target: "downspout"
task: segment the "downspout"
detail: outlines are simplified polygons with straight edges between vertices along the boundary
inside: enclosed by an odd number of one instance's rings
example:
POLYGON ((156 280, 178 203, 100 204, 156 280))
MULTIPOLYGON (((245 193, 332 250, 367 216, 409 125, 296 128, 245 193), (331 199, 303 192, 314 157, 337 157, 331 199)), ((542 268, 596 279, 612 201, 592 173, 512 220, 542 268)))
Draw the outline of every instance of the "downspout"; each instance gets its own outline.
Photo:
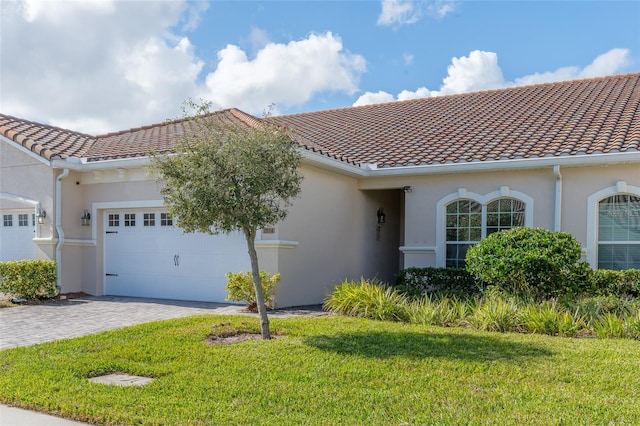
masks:
POLYGON ((554 231, 559 232, 561 229, 561 221, 562 199, 562 176, 560 172, 560 166, 556 164, 553 168, 553 171, 556 178, 555 187, 555 206, 554 227, 554 231))
POLYGON ((58 237, 58 241, 55 254, 56 265, 57 285, 59 291, 61 291, 61 251, 65 240, 64 233, 61 222, 61 216, 62 180, 69 175, 70 170, 66 167, 56 180, 55 209, 55 224, 58 237))

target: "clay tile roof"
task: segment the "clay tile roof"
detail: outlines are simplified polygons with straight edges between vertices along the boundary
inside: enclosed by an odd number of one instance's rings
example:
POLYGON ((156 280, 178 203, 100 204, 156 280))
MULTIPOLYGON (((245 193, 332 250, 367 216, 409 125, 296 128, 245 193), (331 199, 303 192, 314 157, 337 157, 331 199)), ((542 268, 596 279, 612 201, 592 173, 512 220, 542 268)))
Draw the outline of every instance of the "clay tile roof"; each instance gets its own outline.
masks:
POLYGON ((18 144, 48 160, 58 157, 64 159, 72 156, 79 157, 84 157, 86 153, 95 142, 96 138, 92 136, 77 132, 33 122, 3 114, 0 114, 0 135, 12 140, 18 144))
POLYGON ((290 129, 294 138, 305 148, 354 164, 376 164, 380 167, 439 164, 556 156, 576 156, 595 153, 636 152, 640 150, 640 73, 599 78, 553 83, 365 106, 272 117, 273 121, 290 129))
MULTIPOLYGON (((184 135, 198 125, 194 121, 183 119, 149 125, 142 127, 97 136, 98 141, 86 154, 87 161, 94 161, 144 156, 153 153, 171 152, 184 135)), ((256 118, 236 109, 228 109, 212 113, 211 115, 222 122, 228 123, 233 122, 250 127, 254 127, 260 122, 256 118)))
MULTIPOLYGON (((375 164, 379 167, 388 167, 489 161, 508 159, 535 158, 611 153, 638 152, 640 148, 640 73, 512 88, 496 90, 273 117, 268 120, 289 131, 296 142, 306 149, 352 164, 375 164)), ((143 156, 153 152, 170 152, 185 133, 193 129, 194 122, 189 120, 170 121, 98 136, 92 136, 0 114, 0 134, 47 159, 77 157, 92 161, 143 156)), ((229 109, 211 113, 216 119, 249 127, 256 127, 261 120, 236 109, 229 109)))

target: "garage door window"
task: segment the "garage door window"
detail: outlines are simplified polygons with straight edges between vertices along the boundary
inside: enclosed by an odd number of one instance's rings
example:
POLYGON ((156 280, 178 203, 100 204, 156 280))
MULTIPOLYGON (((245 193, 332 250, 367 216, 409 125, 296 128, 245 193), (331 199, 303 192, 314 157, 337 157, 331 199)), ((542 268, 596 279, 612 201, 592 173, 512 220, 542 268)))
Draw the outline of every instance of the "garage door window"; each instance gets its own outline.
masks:
POLYGON ((29 226, 28 214, 19 214, 18 217, 18 226, 23 227, 29 226))
POLYGON ((143 216, 143 225, 146 227, 151 226, 155 226, 155 213, 144 213, 143 216))
POLYGON ((124 213, 124 226, 127 227, 134 227, 135 225, 135 215, 134 213, 128 214, 130 213, 126 213, 125 215, 124 213))
POLYGON ((161 213, 161 217, 160 224, 162 226, 171 226, 173 225, 173 221, 171 216, 167 213, 161 213))
POLYGON ((4 216, 3 214, 3 226, 8 227, 14 226, 13 225, 13 216, 9 214, 5 214, 4 216))
POLYGON ((118 214, 109 214, 108 217, 108 226, 111 227, 119 227, 120 223, 120 215, 118 214))

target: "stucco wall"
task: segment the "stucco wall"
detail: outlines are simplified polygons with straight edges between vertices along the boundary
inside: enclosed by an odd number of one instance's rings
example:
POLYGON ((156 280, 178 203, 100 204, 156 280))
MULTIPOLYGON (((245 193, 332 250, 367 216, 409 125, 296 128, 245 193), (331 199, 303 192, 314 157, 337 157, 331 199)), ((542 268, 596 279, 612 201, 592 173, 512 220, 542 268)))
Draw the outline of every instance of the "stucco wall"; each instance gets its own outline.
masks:
MULTIPOLYGON (((13 195, 37 202, 46 210, 48 217, 44 224, 40 226, 41 237, 50 239, 53 235, 52 223, 54 204, 54 172, 47 164, 5 143, 0 143, 0 193, 13 195)), ((32 208, 30 204, 13 201, 7 198, 0 197, 0 208, 4 209, 17 208, 32 208)))
POLYGON ((0 209, 27 209, 35 213, 35 203, 39 203, 48 215, 43 224, 36 224, 37 231, 36 257, 46 259, 54 259, 55 234, 54 223, 54 172, 48 165, 31 155, 5 143, 0 143, 0 193, 4 195, 0 197, 0 209), (16 201, 16 198, 22 198, 30 202, 16 201))
POLYGON ((614 186, 619 181, 624 181, 629 185, 640 187, 640 164, 631 165, 615 165, 591 167, 569 168, 562 168, 563 185, 562 230, 572 233, 585 247, 589 228, 587 222, 587 197, 603 189, 614 186))
POLYGON ((397 270, 400 221, 399 191, 359 191, 357 179, 341 175, 307 165, 303 169, 304 179, 301 196, 290 209, 286 221, 279 225, 277 235, 280 240, 299 242, 296 247, 279 250, 278 267, 281 274, 281 282, 277 294, 278 306, 290 306, 320 303, 335 285, 346 279, 358 280, 362 277, 377 277, 389 280, 397 270), (383 207, 387 216, 387 223, 382 227, 378 240, 377 233, 377 209, 383 207))
MULTIPOLYGON (((556 176, 552 167, 537 169, 451 174, 441 174, 399 177, 386 177, 360 180, 360 189, 395 188, 410 184, 412 191, 406 195, 405 210, 406 208, 404 245, 407 249, 404 266, 444 266, 437 262, 438 252, 444 249, 442 242, 437 240, 438 218, 443 212, 438 212, 437 202, 458 192, 461 187, 470 193, 484 197, 488 194, 499 193, 505 186, 510 191, 516 191, 532 198, 533 203, 532 226, 553 230, 555 225, 555 210, 556 176)), ((617 181, 624 181, 629 185, 640 186, 640 168, 637 164, 619 165, 571 167, 566 166, 560 168, 562 179, 561 230, 572 233, 587 251, 587 233, 595 232, 587 222, 587 198, 594 193, 608 187, 615 186, 617 181)))
MULTIPOLYGON (((437 205, 442 200, 463 192, 487 199, 510 191, 525 195, 533 204, 530 216, 531 226, 553 229, 555 224, 556 176, 552 167, 491 172, 430 174, 395 177, 355 178, 306 164, 301 168, 305 178, 300 198, 295 201, 285 222, 274 226, 274 233, 264 233, 258 248, 261 268, 270 272, 280 272, 283 277, 276 296, 279 307, 319 303, 336 284, 343 280, 376 277, 389 282, 400 267, 417 266, 439 266, 439 256, 444 248, 442 240, 437 238, 443 212, 437 205), (387 222, 378 229, 376 211, 384 207, 387 222), (411 192, 403 193, 403 186, 411 186, 411 192)), ((102 208, 112 203, 134 207, 147 200, 161 205, 162 198, 155 180, 142 168, 136 169, 78 173, 72 171, 62 181, 61 221, 65 240, 61 255, 62 291, 84 291, 91 294, 102 294, 103 274, 102 208), (90 228, 81 226, 80 216, 85 208, 93 214, 90 228)), ((0 142, 0 192, 15 196, 0 198, 0 208, 25 208, 24 203, 16 203, 17 197, 39 202, 47 212, 47 220, 39 228, 41 240, 39 256, 54 259, 57 233, 55 227, 55 179, 63 170, 53 169, 30 154, 0 142)), ((571 232, 590 254, 594 247, 587 247, 597 224, 588 222, 588 197, 606 188, 615 187, 620 181, 640 189, 640 167, 636 164, 574 167, 563 166, 560 170, 562 177, 561 230, 571 232)))

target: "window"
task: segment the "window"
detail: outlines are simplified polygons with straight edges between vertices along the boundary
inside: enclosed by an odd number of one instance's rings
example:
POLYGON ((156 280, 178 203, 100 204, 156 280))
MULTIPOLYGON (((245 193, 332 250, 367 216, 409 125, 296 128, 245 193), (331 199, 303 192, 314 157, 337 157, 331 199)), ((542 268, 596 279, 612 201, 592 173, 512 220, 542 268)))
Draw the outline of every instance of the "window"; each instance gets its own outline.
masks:
POLYGON ((161 213, 160 225, 163 226, 171 226, 173 225, 173 221, 171 216, 167 213, 161 213))
POLYGON ((487 224, 486 235, 503 230, 524 226, 524 218, 525 204, 519 200, 511 198, 501 198, 487 204, 487 224))
POLYGON ((36 222, 36 216, 34 212, 31 216, 32 227, 33 226, 35 226, 36 222))
POLYGON ((484 205, 477 201, 469 199, 461 199, 453 201, 446 205, 446 254, 445 263, 446 267, 464 267, 466 254, 469 247, 475 244, 488 235, 495 232, 525 225, 525 203, 520 200, 506 197, 494 200, 484 205))
POLYGON ((120 223, 120 215, 118 214, 109 214, 108 217, 108 226, 111 227, 119 227, 120 223))
POLYGON ((143 226, 155 226, 155 213, 144 213, 143 216, 143 226))
POLYGON ((601 200, 598 204, 598 268, 619 270, 640 268, 640 196, 625 194, 616 194, 601 200))
POLYGON ((29 215, 27 214, 19 214, 18 217, 18 226, 23 227, 29 226, 29 215))
POLYGON ((10 214, 4 214, 3 217, 3 226, 8 227, 14 226, 13 225, 13 216, 10 214))
POLYGON ((125 213, 124 216, 124 226, 127 227, 134 227, 135 225, 135 213, 125 213))
POLYGON ((482 236, 482 205, 472 200, 457 200, 446 206, 446 267, 463 267, 466 254, 469 247, 479 241, 482 236))

